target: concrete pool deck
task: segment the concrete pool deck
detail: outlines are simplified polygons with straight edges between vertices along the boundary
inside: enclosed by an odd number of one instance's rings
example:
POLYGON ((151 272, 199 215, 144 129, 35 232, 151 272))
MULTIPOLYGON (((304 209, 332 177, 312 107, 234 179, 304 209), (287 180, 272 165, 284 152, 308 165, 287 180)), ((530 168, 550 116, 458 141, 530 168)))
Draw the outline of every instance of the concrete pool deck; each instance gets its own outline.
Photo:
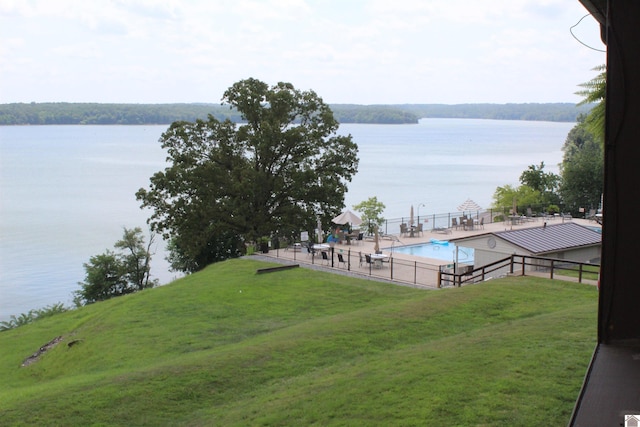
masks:
MULTIPOLYGON (((273 259, 283 263, 295 263, 305 266, 311 265, 318 269, 323 269, 346 274, 391 281, 395 283, 424 288, 437 288, 438 272, 442 266, 450 265, 452 261, 429 258, 413 255, 394 252, 394 247, 428 243, 433 239, 450 241, 461 238, 501 231, 512 230, 542 226, 545 221, 548 225, 562 223, 564 219, 560 218, 543 219, 539 218, 513 225, 503 222, 487 223, 481 228, 476 227, 472 230, 457 229, 449 229, 446 234, 440 231, 426 230, 420 235, 409 237, 392 234, 381 236, 379 243, 380 248, 387 257, 383 263, 369 264, 360 261, 362 255, 374 253, 374 241, 372 237, 368 237, 361 241, 351 241, 349 245, 345 243, 335 244, 333 260, 323 260, 319 254, 312 256, 305 247, 297 248, 285 248, 271 251, 267 254, 262 254, 268 259, 273 259), (342 254, 346 264, 338 262, 337 254, 342 254)), ((584 219, 575 218, 567 221, 571 221, 589 227, 599 227, 596 222, 584 219)))

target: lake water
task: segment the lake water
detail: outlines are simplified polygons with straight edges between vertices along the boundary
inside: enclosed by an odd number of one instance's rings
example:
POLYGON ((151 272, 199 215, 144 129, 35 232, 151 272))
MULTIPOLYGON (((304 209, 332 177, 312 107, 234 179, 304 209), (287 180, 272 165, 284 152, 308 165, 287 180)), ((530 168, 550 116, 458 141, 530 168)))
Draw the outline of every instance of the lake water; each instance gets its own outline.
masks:
MULTIPOLYGON (((157 126, 30 126, 0 127, 0 321, 30 310, 59 302, 70 305, 72 293, 84 278, 83 263, 108 249, 122 236, 122 227, 145 227, 149 212, 141 210, 134 196, 138 188, 148 186, 150 175, 165 167, 165 154, 157 141, 167 125, 157 126)), ((341 126, 340 133, 350 133, 359 147, 360 171, 350 184, 346 200, 347 208, 374 195, 386 205, 385 218, 407 217, 412 203, 420 215, 450 212, 469 197, 485 208, 490 206, 495 188, 506 184, 518 185, 519 174, 530 165, 545 162, 545 170, 557 173, 562 157, 561 148, 573 123, 562 123, 460 119, 425 119, 414 125, 372 125, 350 124, 341 126)), ((151 273, 164 284, 177 275, 168 271, 168 265, 164 259, 164 244, 159 242, 151 273)))

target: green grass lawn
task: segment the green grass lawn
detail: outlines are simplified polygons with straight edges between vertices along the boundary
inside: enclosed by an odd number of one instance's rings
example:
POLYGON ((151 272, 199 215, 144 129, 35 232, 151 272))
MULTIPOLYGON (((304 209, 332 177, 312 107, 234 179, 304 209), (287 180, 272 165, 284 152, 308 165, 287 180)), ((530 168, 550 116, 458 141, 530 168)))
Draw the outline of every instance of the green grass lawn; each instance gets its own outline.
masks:
POLYGON ((0 333, 0 425, 188 425, 192 426, 301 425, 427 425, 546 426, 567 425, 596 341, 597 291, 593 286, 528 277, 512 277, 454 289, 426 291, 299 268, 256 276, 255 271, 269 264, 243 259, 222 262, 171 284, 42 319, 30 325, 0 333), (22 361, 44 344, 61 334, 64 340, 29 367, 20 367, 22 361))

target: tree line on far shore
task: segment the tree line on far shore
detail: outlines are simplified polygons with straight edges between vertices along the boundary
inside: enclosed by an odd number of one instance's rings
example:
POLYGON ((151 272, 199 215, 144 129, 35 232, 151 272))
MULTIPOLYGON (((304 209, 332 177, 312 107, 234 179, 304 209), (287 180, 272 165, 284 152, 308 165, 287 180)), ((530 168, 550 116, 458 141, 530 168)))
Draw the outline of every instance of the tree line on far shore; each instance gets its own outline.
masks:
MULTIPOLYGON (((234 122, 241 122, 242 118, 239 112, 228 105, 196 103, 174 104, 114 104, 92 103, 13 103, 0 105, 0 125, 133 125, 168 124, 178 121, 194 121, 198 119, 206 120, 209 114, 222 121, 228 119, 234 122)), ((455 105, 433 104, 366 105, 350 104, 335 104, 330 106, 338 123, 388 124, 416 124, 420 118, 461 118, 575 122, 580 114, 588 114, 593 104, 579 105, 569 103, 526 103, 522 104, 459 104, 455 105)))

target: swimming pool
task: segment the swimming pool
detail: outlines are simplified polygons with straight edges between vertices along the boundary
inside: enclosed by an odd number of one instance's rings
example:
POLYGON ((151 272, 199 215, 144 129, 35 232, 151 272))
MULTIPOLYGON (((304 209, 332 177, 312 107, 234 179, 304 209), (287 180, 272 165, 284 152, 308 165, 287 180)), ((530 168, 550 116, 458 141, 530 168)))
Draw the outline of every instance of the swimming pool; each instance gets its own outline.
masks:
MULTIPOLYGON (((444 241, 438 241, 442 243, 427 243, 412 245, 402 246, 391 248, 386 248, 387 251, 392 251, 395 253, 399 253, 431 258, 447 261, 455 261, 456 253, 456 245, 453 243, 444 241)), ((474 250, 471 248, 466 248, 460 247, 458 251, 458 262, 473 263, 474 259, 474 250)))

